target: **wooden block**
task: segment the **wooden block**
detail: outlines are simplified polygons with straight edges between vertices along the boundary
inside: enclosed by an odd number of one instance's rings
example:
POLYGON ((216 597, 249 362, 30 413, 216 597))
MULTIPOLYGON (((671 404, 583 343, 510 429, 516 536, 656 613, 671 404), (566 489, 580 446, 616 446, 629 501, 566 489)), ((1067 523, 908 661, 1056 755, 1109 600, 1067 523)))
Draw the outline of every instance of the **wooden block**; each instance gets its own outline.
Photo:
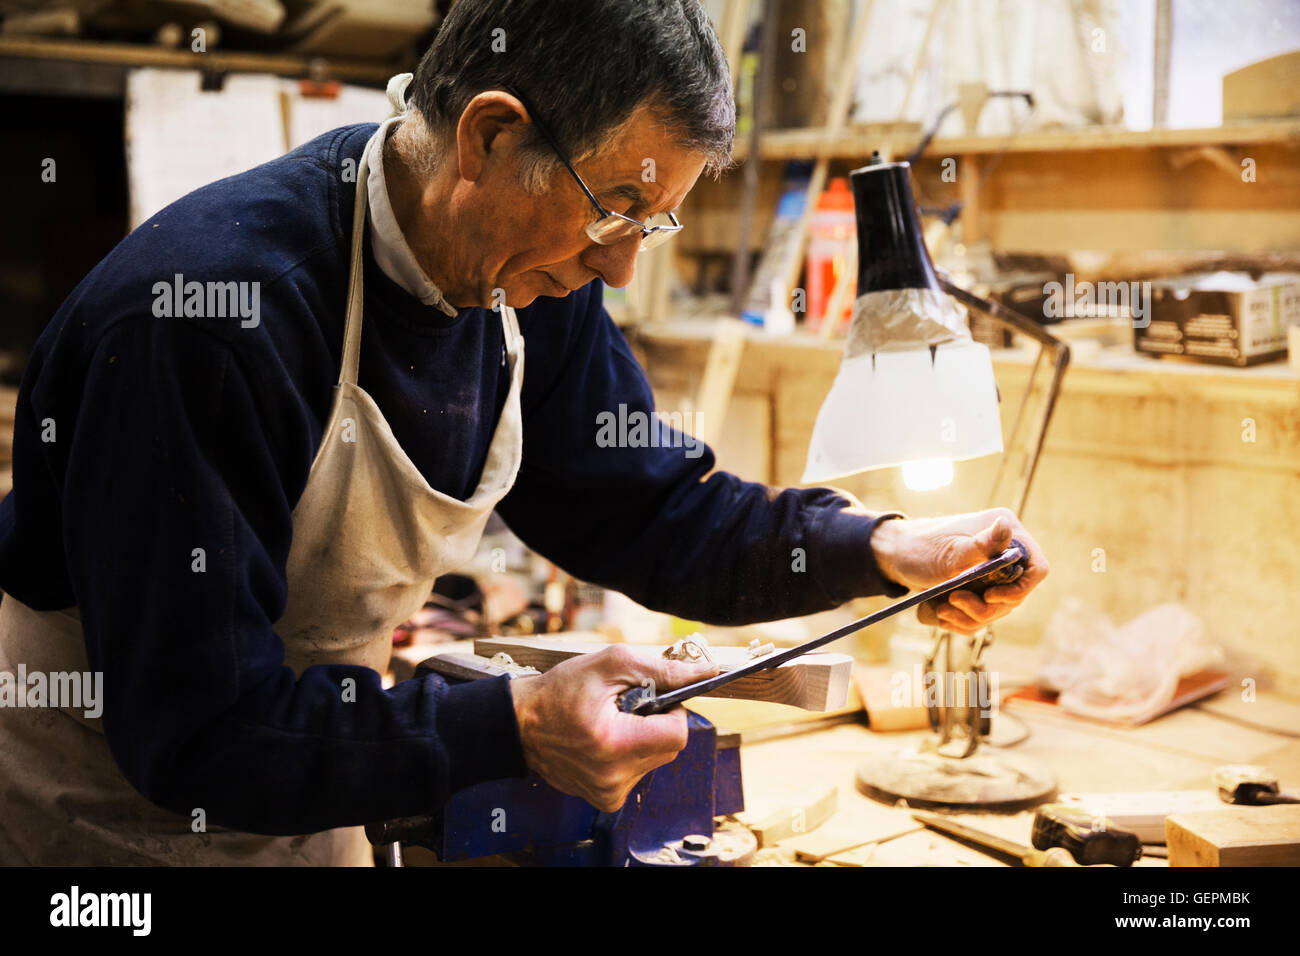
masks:
POLYGON ((914 706, 901 706, 894 701, 897 680, 895 675, 901 673, 908 682, 908 697, 911 697, 911 674, 896 668, 880 667, 860 667, 853 670, 853 682, 866 710, 870 729, 875 732, 886 732, 925 729, 929 727, 927 708, 922 704, 914 706))
MULTIPOLYGON (((849 655, 818 652, 787 662, 774 669, 745 677, 718 689, 710 696, 764 701, 787 704, 807 710, 826 711, 845 707, 853 659, 849 655)), ((543 672, 562 661, 578 655, 600 651, 612 645, 604 643, 541 638, 490 637, 475 640, 475 653, 489 658, 500 651, 509 654, 516 663, 537 668, 543 672)), ((726 672, 749 662, 747 647, 709 646, 709 652, 726 672)), ((661 658, 665 647, 652 645, 621 645, 652 659, 661 658)))
POLYGON ((1219 810, 1173 814, 1166 819, 1166 839, 1170 866, 1234 867, 1239 866, 1300 866, 1300 804, 1258 807, 1229 807, 1219 810))
POLYGON ((768 847, 782 840, 807 833, 817 828, 836 812, 838 805, 838 788, 832 788, 824 794, 808 802, 783 808, 770 814, 758 823, 749 827, 757 839, 759 848, 768 847))

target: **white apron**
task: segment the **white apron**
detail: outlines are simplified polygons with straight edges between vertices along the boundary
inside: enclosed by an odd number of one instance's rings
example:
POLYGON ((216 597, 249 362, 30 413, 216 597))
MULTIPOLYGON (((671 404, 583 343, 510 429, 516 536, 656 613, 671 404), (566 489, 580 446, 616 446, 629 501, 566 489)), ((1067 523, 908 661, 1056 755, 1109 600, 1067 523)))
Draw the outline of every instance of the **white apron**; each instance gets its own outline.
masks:
MULTIPOLYGON (((479 486, 464 502, 433 490, 398 444, 376 403, 357 384, 363 305, 363 244, 370 163, 382 161, 382 143, 397 115, 383 123, 367 146, 357 175, 347 308, 341 368, 329 418, 302 497, 293 511, 293 537, 287 567, 288 605, 274 629, 284 643, 286 662, 299 674, 312 664, 352 664, 383 670, 389 660, 392 630, 424 604, 435 578, 471 559, 492 509, 514 484, 522 453, 521 392, 524 345, 513 309, 500 310, 512 381, 487 455, 479 486)), ((373 858, 360 826, 295 837, 271 837, 209 827, 205 833, 193 833, 190 819, 154 806, 129 784, 113 760, 98 719, 85 719, 82 710, 1 708, 0 713, 0 864, 137 864, 370 865, 373 858)), ((89 670, 77 609, 38 613, 7 594, 0 603, 0 670, 83 672, 89 670)), ((388 90, 397 111, 404 85, 397 77, 388 90)))

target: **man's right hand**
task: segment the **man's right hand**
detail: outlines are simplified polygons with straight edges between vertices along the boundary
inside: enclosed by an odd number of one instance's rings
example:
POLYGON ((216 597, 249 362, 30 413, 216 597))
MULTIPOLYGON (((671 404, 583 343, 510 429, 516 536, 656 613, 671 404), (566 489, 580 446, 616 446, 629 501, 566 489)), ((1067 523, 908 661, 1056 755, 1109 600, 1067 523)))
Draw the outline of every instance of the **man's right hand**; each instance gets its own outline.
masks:
POLYGON ((687 743, 686 711, 680 707, 663 714, 642 717, 619 712, 616 698, 627 689, 652 681, 657 694, 718 674, 717 664, 695 664, 641 656, 624 646, 613 646, 597 653, 579 656, 560 663, 539 677, 519 678, 510 682, 526 765, 561 792, 580 797, 604 812, 616 812, 645 773, 671 762, 687 743))

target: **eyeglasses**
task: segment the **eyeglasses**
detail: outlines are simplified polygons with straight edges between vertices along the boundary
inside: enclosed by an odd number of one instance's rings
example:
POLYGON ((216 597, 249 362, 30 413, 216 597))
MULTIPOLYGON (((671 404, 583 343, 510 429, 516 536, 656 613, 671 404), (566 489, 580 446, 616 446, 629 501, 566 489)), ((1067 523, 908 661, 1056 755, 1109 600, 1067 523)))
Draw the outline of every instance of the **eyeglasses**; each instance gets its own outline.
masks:
POLYGON ((542 121, 529 101, 516 88, 504 87, 505 91, 511 93, 525 106, 538 130, 543 136, 599 214, 599 218, 585 227, 586 234, 594 242, 601 245, 610 245, 639 234, 641 238, 640 251, 650 249, 663 243, 684 227, 672 212, 658 215, 650 222, 643 222, 619 213, 607 210, 599 202, 569 161, 553 135, 542 121))

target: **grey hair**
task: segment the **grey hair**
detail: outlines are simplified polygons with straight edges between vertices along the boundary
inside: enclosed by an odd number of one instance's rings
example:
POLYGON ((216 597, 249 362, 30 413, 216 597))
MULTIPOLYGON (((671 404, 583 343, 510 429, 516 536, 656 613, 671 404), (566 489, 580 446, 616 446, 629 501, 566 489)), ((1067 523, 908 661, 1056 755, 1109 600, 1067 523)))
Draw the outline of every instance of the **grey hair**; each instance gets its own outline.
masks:
MULTIPOLYGON (((430 172, 437 164, 437 143, 446 141, 472 97, 486 90, 513 88, 523 94, 575 164, 609 147, 639 107, 647 106, 670 132, 676 146, 704 155, 706 173, 715 177, 730 164, 735 122, 731 76, 720 44, 700 0, 459 0, 452 8, 418 66, 408 92, 409 110, 423 122, 405 122, 397 144, 405 160, 430 172)), ((559 164, 553 151, 534 127, 526 143, 525 187, 539 193, 559 164)))

